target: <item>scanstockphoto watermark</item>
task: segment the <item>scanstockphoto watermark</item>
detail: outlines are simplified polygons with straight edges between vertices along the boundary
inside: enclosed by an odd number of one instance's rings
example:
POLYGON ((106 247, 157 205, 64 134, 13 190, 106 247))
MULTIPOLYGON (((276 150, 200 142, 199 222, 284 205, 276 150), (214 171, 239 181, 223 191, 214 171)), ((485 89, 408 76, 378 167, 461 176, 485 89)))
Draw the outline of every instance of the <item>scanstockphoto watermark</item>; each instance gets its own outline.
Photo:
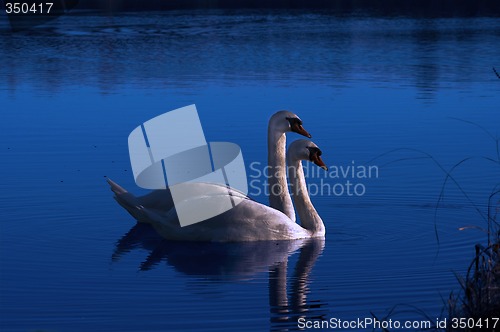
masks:
MULTIPOLYGON (((378 179, 380 175, 378 165, 358 165, 353 159, 350 164, 344 165, 330 165, 326 171, 311 163, 305 163, 302 168, 303 173, 306 180, 307 189, 310 196, 364 196, 367 192, 367 182, 371 179, 378 179)), ((296 174, 300 170, 295 170, 291 165, 283 169, 276 167, 272 168, 259 162, 252 162, 249 166, 249 194, 255 196, 263 194, 267 196, 271 193, 275 195, 279 195, 283 189, 281 185, 276 183, 270 187, 268 185, 268 179, 272 176, 279 176, 283 171, 287 174, 296 174)), ((293 190, 291 192, 293 196, 293 190)))

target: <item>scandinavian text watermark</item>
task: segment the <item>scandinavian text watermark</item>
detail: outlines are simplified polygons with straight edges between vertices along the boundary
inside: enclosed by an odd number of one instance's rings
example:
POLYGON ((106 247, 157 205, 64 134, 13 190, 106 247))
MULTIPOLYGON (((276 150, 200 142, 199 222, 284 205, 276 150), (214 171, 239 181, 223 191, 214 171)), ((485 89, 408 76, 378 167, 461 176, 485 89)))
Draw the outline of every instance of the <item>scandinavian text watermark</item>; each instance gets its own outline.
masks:
MULTIPOLYGON (((334 165, 329 167, 326 171, 311 163, 305 163, 302 169, 304 176, 307 181, 307 189, 310 196, 364 196, 367 192, 367 181, 370 179, 378 179, 380 175, 378 165, 357 165, 355 161, 351 161, 349 165, 334 165)), ((249 174, 248 172, 249 184, 248 188, 250 196, 258 196, 263 194, 267 196, 270 194, 277 195, 281 194, 283 190, 287 190, 279 183, 269 186, 268 179, 272 176, 277 176, 284 171, 290 174, 290 172, 296 173, 297 171, 291 166, 286 167, 286 170, 282 170, 278 167, 271 167, 258 162, 252 162, 249 166, 249 174)))

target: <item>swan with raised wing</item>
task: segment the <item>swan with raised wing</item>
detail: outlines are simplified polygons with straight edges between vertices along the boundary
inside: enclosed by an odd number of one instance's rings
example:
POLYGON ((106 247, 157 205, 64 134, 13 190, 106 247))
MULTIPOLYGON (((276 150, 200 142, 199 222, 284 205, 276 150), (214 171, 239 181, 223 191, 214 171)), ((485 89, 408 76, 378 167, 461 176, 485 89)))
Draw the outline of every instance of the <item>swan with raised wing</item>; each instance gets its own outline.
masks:
MULTIPOLYGON (((325 236, 325 228, 322 220, 312 204, 307 191, 304 174, 302 168, 302 160, 311 161, 322 168, 327 169, 321 158, 321 151, 313 142, 306 140, 298 140, 291 144, 286 157, 289 164, 288 173, 293 191, 293 197, 301 221, 300 226, 282 212, 252 200, 243 195, 231 197, 237 203, 235 207, 223 213, 211 218, 185 227, 180 227, 175 208, 166 211, 137 205, 135 197, 121 188, 117 190, 112 186, 117 201, 129 211, 134 211, 133 215, 140 221, 150 223, 160 235, 167 239, 175 240, 229 242, 269 240, 286 240, 325 236)), ((218 204, 221 200, 220 195, 201 195, 184 200, 179 204, 193 208, 203 200, 203 204, 218 204)))

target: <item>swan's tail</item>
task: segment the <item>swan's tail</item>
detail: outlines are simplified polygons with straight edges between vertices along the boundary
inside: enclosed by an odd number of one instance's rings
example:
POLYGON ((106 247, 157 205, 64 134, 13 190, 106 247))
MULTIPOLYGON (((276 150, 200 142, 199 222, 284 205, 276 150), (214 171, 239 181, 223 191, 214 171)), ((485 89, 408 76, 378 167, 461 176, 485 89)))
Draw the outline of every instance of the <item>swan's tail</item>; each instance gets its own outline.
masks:
POLYGON ((133 217, 140 222, 145 222, 147 219, 144 214, 144 207, 140 203, 136 196, 130 193, 125 189, 110 179, 108 177, 107 181, 115 195, 114 194, 114 199, 133 217))
POLYGON ((128 191, 110 179, 108 177, 107 181, 110 186, 112 191, 117 195, 125 193, 129 192, 128 191))

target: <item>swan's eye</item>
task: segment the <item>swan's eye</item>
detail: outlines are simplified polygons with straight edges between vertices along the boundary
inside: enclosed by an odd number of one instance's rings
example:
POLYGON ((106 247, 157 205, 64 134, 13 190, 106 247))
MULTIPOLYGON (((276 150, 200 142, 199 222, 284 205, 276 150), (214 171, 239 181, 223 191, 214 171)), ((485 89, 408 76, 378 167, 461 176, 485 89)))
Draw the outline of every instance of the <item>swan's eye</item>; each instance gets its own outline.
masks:
POLYGON ((300 126, 302 125, 302 121, 298 118, 292 118, 288 117, 285 119, 287 119, 291 127, 295 126, 293 125, 300 126))

